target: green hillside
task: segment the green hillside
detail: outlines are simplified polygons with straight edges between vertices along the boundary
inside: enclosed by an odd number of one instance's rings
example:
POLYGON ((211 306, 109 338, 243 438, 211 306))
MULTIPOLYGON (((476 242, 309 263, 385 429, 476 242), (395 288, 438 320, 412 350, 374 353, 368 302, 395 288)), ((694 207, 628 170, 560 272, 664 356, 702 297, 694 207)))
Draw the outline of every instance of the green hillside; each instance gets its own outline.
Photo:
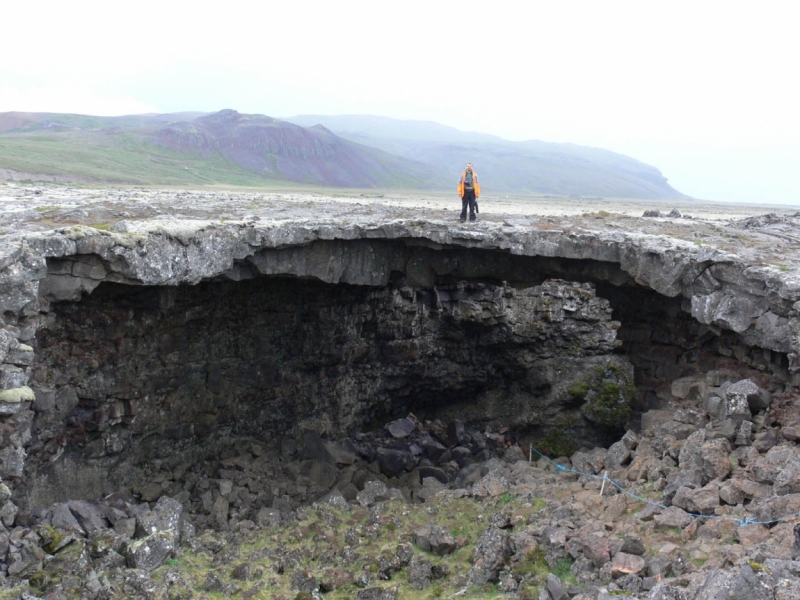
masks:
POLYGON ((39 132, 27 135, 0 135, 0 167, 24 173, 56 175, 84 180, 122 184, 196 185, 225 184, 240 186, 260 186, 270 183, 285 182, 284 178, 264 176, 230 162, 219 156, 204 157, 199 154, 183 153, 147 143, 134 134, 122 132, 107 133, 68 130, 57 132, 39 132))

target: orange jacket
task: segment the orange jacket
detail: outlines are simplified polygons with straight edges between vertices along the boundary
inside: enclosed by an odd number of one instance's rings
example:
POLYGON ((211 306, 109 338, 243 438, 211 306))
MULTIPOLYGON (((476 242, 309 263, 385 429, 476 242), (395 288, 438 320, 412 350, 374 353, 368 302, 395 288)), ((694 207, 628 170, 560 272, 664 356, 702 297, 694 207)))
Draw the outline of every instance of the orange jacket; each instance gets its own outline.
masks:
MULTIPOLYGON (((462 172, 460 180, 458 184, 457 189, 459 196, 463 198, 464 194, 464 185, 466 174, 466 170, 462 172)), ((473 169, 473 186, 476 198, 480 197, 480 186, 478 181, 478 177, 477 173, 473 169)))

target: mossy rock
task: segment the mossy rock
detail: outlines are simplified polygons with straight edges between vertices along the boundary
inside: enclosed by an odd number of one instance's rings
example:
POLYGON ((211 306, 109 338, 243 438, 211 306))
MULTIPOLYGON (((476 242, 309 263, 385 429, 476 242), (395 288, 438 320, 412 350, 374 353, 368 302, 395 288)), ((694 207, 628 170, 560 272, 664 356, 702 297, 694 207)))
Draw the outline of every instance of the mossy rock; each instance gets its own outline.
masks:
POLYGON ((630 401, 626 393, 626 388, 622 387, 617 383, 609 381, 604 381, 592 392, 596 392, 588 395, 586 404, 582 408, 582 412, 587 419, 597 424, 615 427, 624 427, 631 413, 630 401))
POLYGON ((571 402, 582 401, 581 412, 586 419, 593 423, 609 427, 624 427, 631 413, 631 403, 635 396, 635 388, 630 380, 632 376, 617 364, 610 363, 604 366, 596 365, 586 371, 585 379, 573 383, 565 390, 568 398, 571 402))

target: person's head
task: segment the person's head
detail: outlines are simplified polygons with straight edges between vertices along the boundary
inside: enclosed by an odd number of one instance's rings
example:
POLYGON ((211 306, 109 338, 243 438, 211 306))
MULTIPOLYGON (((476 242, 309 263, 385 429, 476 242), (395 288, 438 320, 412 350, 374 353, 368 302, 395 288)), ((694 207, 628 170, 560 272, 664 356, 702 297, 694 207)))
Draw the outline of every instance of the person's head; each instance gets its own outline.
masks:
POLYGON ((468 164, 467 162, 466 169, 468 171, 472 171, 473 167, 472 163, 470 161, 468 164))

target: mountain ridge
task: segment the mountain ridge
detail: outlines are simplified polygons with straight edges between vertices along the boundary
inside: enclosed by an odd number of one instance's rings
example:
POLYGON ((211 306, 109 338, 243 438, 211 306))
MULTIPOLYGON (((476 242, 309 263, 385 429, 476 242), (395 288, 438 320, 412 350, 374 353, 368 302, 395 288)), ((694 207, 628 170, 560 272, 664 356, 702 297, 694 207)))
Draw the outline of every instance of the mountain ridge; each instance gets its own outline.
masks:
POLYGON ((454 190, 457 177, 467 160, 476 164, 485 194, 512 193, 563 196, 656 199, 685 199, 689 198, 671 187, 658 169, 626 156, 597 148, 532 140, 517 143, 489 134, 463 131, 430 121, 403 121, 386 117, 357 115, 330 116, 308 115, 281 119, 227 109, 213 113, 192 112, 104 117, 74 114, 10 112, 0 114, 0 172, 18 172, 78 181, 159 185, 306 185, 347 188, 386 188, 454 190))
POLYGON ((429 121, 402 120, 368 115, 297 115, 285 120, 304 126, 320 123, 342 137, 407 158, 413 157, 453 176, 461 171, 465 162, 472 161, 480 174, 485 188, 506 192, 523 192, 561 195, 627 197, 662 199, 689 199, 686 195, 672 188, 658 169, 627 156, 603 149, 568 143, 558 143, 535 140, 510 141, 491 134, 464 131, 429 121))
POLYGON ((322 127, 305 128, 263 115, 248 115, 228 109, 214 113, 186 113, 113 117, 47 113, 0 113, 0 168, 12 171, 63 176, 70 174, 89 180, 124 183, 180 184, 184 183, 254 185, 293 184, 358 188, 394 187, 433 188, 439 179, 433 169, 415 161, 404 160, 374 148, 343 139, 322 127), (151 162, 160 165, 148 171, 151 162))

